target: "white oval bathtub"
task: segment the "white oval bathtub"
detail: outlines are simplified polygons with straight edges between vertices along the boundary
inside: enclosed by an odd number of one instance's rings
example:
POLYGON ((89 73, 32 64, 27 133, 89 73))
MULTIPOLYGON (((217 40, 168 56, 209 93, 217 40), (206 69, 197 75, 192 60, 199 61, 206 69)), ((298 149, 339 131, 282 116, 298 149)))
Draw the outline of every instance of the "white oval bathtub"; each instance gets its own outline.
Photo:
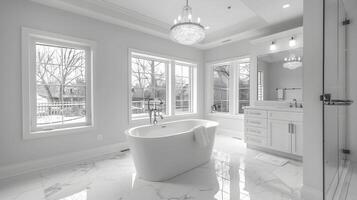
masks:
POLYGON ((126 133, 131 150, 138 177, 151 181, 161 181, 169 179, 194 168, 209 161, 211 156, 215 137, 216 128, 218 124, 217 122, 197 119, 189 119, 165 123, 157 125, 148 125, 136 127, 126 130, 126 133), (204 133, 205 139, 206 139, 204 143, 200 142, 197 136, 197 127, 201 127, 202 132, 200 134, 204 133))

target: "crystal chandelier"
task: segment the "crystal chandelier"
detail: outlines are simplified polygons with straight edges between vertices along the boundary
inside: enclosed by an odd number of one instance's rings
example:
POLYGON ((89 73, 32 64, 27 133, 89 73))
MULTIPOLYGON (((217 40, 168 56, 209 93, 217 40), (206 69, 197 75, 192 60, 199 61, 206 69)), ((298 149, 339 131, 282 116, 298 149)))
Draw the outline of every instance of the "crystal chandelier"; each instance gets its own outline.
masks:
POLYGON ((178 18, 174 20, 174 24, 171 28, 171 33, 170 35, 172 40, 185 45, 191 45, 197 43, 201 41, 205 38, 205 28, 204 26, 200 24, 200 18, 198 17, 196 22, 193 21, 192 13, 192 9, 188 4, 188 0, 186 0, 186 4, 183 8, 182 14, 178 16, 178 18))
POLYGON ((284 62, 283 67, 291 70, 298 68, 302 66, 302 58, 299 56, 289 56, 291 57, 286 57, 284 58, 284 62))

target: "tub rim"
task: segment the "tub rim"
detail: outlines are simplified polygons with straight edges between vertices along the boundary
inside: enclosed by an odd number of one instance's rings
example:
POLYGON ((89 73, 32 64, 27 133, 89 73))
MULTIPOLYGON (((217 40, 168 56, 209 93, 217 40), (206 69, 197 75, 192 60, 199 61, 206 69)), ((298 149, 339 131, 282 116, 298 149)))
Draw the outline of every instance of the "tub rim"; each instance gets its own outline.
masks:
POLYGON ((154 137, 145 137, 134 135, 131 132, 136 129, 155 126, 160 126, 164 125, 169 124, 180 122, 191 121, 196 121, 209 122, 209 123, 205 128, 217 127, 220 124, 217 122, 212 120, 200 119, 184 119, 182 120, 176 120, 158 124, 154 125, 152 124, 136 126, 125 130, 125 135, 129 137, 147 139, 152 139, 165 138, 179 135, 191 132, 196 126, 195 126, 191 128, 186 131, 180 132, 178 132, 174 134, 162 136, 154 137))

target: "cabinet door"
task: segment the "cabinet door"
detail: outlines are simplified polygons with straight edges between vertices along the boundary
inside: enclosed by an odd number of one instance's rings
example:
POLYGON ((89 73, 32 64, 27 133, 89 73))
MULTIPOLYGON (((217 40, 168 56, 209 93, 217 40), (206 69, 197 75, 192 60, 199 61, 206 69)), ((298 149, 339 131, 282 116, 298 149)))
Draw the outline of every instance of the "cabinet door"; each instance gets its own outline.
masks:
POLYGON ((269 129, 270 143, 272 148, 276 150, 284 152, 291 153, 291 135, 289 132, 289 124, 292 123, 288 121, 276 120, 269 120, 269 129))
POLYGON ((292 122, 293 126, 292 135, 292 153, 303 156, 303 124, 300 122, 292 122))

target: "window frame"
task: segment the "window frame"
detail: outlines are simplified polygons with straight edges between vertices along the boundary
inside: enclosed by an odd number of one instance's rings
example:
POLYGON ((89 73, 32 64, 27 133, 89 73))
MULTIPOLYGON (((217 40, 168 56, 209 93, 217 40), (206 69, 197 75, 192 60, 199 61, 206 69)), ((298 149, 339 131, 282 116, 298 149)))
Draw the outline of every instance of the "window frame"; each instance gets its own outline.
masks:
POLYGON ((148 57, 152 59, 157 59, 161 61, 165 60, 169 63, 166 71, 167 75, 166 82, 167 86, 166 91, 166 98, 167 106, 166 104, 167 113, 164 117, 164 121, 176 118, 187 116, 198 116, 197 101, 197 91, 198 75, 197 77, 198 64, 193 61, 160 54, 147 51, 137 50, 139 49, 128 48, 128 63, 127 61, 128 78, 128 124, 134 124, 138 123, 141 121, 145 121, 149 119, 148 113, 142 115, 141 117, 133 117, 131 108, 132 102, 131 87, 132 89, 132 64, 131 60, 133 54, 140 54, 148 57), (175 68, 176 64, 189 65, 192 67, 192 95, 192 112, 182 113, 175 113, 175 68))
POLYGON ((189 114, 193 114, 197 113, 196 96, 197 98, 197 65, 190 63, 182 61, 175 60, 174 63, 172 73, 173 79, 172 83, 173 91, 172 98, 173 96, 172 111, 172 115, 178 115, 180 116, 189 114), (189 110, 188 112, 184 112, 176 113, 176 67, 177 65, 187 67, 189 67, 189 72, 190 92, 190 105, 189 110))
POLYGON ((240 109, 242 102, 248 102, 249 106, 251 103, 250 97, 251 89, 251 63, 250 59, 245 58, 237 61, 237 69, 236 69, 238 72, 236 76, 238 86, 237 91, 237 101, 238 101, 236 113, 237 112, 238 114, 244 114, 244 110, 242 113, 240 113, 240 109), (242 88, 240 87, 240 83, 241 77, 240 79, 241 64, 248 64, 248 72, 249 70, 248 77, 249 81, 248 82, 248 87, 246 88, 242 88), (243 89, 248 89, 248 100, 243 100, 240 98, 240 94, 241 90, 245 90, 243 89))
MULTIPOLYGON (((129 114, 132 120, 138 120, 148 118, 147 115, 147 113, 139 114, 137 116, 133 117, 132 108, 131 110, 132 102, 131 90, 132 84, 132 63, 131 61, 133 57, 141 59, 145 59, 150 58, 151 60, 160 62, 165 63, 165 72, 166 92, 166 96, 169 92, 169 87, 170 78, 169 73, 170 64, 169 60, 166 59, 153 56, 145 56, 144 54, 132 51, 130 55, 131 55, 129 60, 130 62, 129 74, 130 81, 128 81, 129 87, 130 88, 129 93, 129 102, 130 100, 129 109, 129 114), (136 55, 132 56, 134 55, 132 54, 138 54, 136 55)), ((167 116, 170 115, 170 110, 168 106, 169 104, 169 100, 167 97, 165 100, 167 106, 166 107, 166 114, 163 116, 167 116)))
MULTIPOLYGON (((243 56, 241 57, 222 60, 209 63, 206 64, 208 71, 206 79, 206 83, 212 83, 207 86, 206 95, 208 105, 206 105, 206 113, 208 114, 222 116, 244 116, 244 113, 239 113, 240 97, 239 99, 240 83, 239 85, 240 77, 240 63, 250 63, 249 72, 249 83, 251 83, 251 69, 252 60, 250 56, 243 56), (213 70, 215 66, 219 66, 221 65, 230 65, 230 73, 229 86, 228 90, 229 92, 229 112, 211 112, 211 107, 214 103, 213 78, 213 70)), ((251 103, 251 99, 249 94, 249 103, 251 103)), ((249 86, 249 90, 251 93, 251 89, 249 86)))
POLYGON ((71 134, 77 132, 87 131, 94 128, 93 90, 93 75, 94 55, 96 43, 92 41, 59 34, 53 33, 22 27, 22 73, 23 119, 23 139, 31 139, 50 136, 71 134), (37 125, 37 103, 36 64, 36 44, 41 44, 80 49, 85 51, 86 58, 85 62, 86 72, 86 100, 85 104, 86 108, 86 117, 87 121, 83 122, 63 125, 54 125, 39 127, 37 125))
POLYGON ((212 97, 211 105, 214 105, 214 69, 215 67, 224 66, 229 66, 229 73, 230 75, 228 81, 228 90, 227 88, 228 96, 228 100, 227 98, 228 104, 228 112, 225 112, 215 111, 215 113, 223 114, 227 114, 231 113, 234 108, 233 101, 234 97, 232 96, 235 83, 234 82, 234 74, 235 72, 233 62, 219 62, 221 63, 217 63, 213 64, 210 70, 212 74, 211 78, 212 88, 212 92, 211 99, 212 97))

